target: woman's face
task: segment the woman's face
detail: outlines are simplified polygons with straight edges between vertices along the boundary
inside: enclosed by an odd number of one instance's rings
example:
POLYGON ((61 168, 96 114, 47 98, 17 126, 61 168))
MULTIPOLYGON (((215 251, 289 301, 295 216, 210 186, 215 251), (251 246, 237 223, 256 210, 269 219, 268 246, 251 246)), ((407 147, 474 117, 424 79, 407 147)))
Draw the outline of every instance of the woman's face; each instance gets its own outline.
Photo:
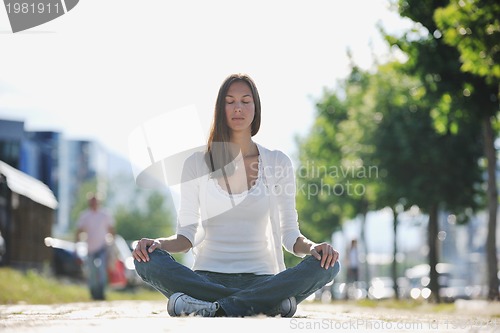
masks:
POLYGON ((255 108, 254 99, 250 87, 243 81, 236 81, 231 84, 225 97, 225 110, 227 123, 232 132, 247 131, 251 132, 251 125, 255 115, 255 108))

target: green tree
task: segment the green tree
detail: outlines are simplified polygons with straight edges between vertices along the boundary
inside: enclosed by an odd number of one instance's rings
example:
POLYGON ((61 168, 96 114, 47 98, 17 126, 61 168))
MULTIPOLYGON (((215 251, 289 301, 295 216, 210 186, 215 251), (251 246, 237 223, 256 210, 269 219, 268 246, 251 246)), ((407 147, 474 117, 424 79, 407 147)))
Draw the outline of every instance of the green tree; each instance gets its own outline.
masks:
MULTIPOLYGON (((392 154, 395 158, 398 152, 393 150, 383 151, 376 139, 380 134, 380 126, 388 112, 398 112, 403 104, 408 101, 408 78, 395 70, 397 62, 383 66, 379 65, 373 74, 368 73, 364 74, 369 82, 363 92, 364 98, 369 106, 362 116, 360 123, 366 122, 363 127, 365 134, 365 146, 369 147, 364 153, 363 159, 369 165, 378 167, 376 177, 372 178, 371 187, 371 208, 376 209, 391 207, 393 214, 393 259, 391 267, 391 273, 394 284, 395 297, 399 299, 398 276, 398 270, 396 258, 397 252, 398 214, 408 207, 407 195, 405 186, 387 183, 388 172, 383 162, 384 154, 392 154)), ((393 136, 394 141, 401 140, 406 133, 397 133, 401 137, 393 136)))
POLYGON ((479 1, 475 0, 451 0, 446 7, 437 8, 434 14, 435 21, 438 27, 443 33, 444 41, 451 46, 456 47, 460 54, 460 59, 462 64, 461 68, 464 72, 468 72, 484 78, 491 84, 498 85, 500 77, 500 3, 495 0, 483 0, 479 1))
POLYGON ((302 221, 302 230, 304 234, 312 239, 323 240, 330 240, 332 233, 340 228, 342 215, 346 213, 341 211, 341 207, 338 203, 339 197, 328 191, 335 186, 338 180, 334 177, 330 177, 330 167, 338 167, 341 161, 340 148, 335 138, 336 132, 336 124, 346 118, 346 111, 340 100, 333 94, 329 95, 325 94, 324 99, 317 104, 317 113, 315 121, 307 137, 298 139, 299 147, 299 167, 297 171, 297 210, 302 221))
MULTIPOLYGON (((483 132, 483 143, 488 165, 488 192, 489 233, 496 228, 496 216, 498 201, 495 173, 496 159, 494 140, 493 120, 498 110, 498 84, 492 84, 485 78, 462 70, 461 56, 458 49, 445 43, 443 36, 443 31, 439 30, 434 19, 434 14, 437 9, 446 7, 451 1, 439 0, 428 0, 424 1, 410 0, 399 0, 399 12, 403 17, 407 17, 417 23, 414 30, 406 34, 402 38, 388 37, 389 42, 397 46, 409 56, 405 67, 408 72, 419 77, 425 89, 425 95, 432 108, 431 112, 436 130, 441 134, 452 135, 462 131, 460 127, 471 122, 477 124, 477 118, 481 119, 480 126, 483 132)), ((489 299, 498 299, 498 281, 495 276, 495 281, 490 281, 490 294, 489 299), (491 289, 492 284, 496 284, 495 290, 491 289)), ((497 266, 496 261, 488 264, 491 279, 493 270, 496 276, 497 266)), ((431 267, 431 274, 436 276, 435 267, 431 267)), ((495 237, 488 234, 488 242, 495 237)))
MULTIPOLYGON (((443 43, 442 36, 433 20, 434 9, 446 5, 447 1, 406 1, 400 0, 399 5, 399 11, 402 16, 407 17, 418 23, 413 31, 407 33, 400 38, 386 36, 389 42, 397 46, 409 56, 404 68, 409 74, 418 77, 423 86, 425 93, 425 99, 430 109, 430 113, 433 118, 433 126, 438 134, 442 135, 444 141, 461 132, 467 133, 470 126, 479 126, 478 118, 480 113, 473 114, 467 110, 478 110, 477 97, 469 94, 471 87, 479 89, 486 88, 485 81, 460 71, 459 55, 457 50, 443 43)), ((435 299, 439 302, 439 296, 436 292, 438 288, 436 265, 437 255, 434 250, 436 241, 437 231, 433 221, 433 216, 437 211, 435 207, 430 207, 429 213, 430 217, 429 223, 431 286, 435 299)), ((486 89, 482 92, 491 95, 491 89, 486 89)), ((488 108, 483 101, 478 104, 488 108)), ((481 141, 480 138, 474 138, 475 141, 481 141)))
MULTIPOLYGON (((298 184, 297 207, 303 223, 305 234, 316 239, 330 240, 333 232, 339 229, 344 221, 359 216, 361 220, 361 244, 365 252, 367 251, 364 228, 367 213, 371 206, 378 181, 378 168, 368 162, 367 157, 374 147, 370 140, 370 134, 376 126, 372 105, 366 95, 369 74, 361 71, 354 65, 347 80, 338 82, 338 88, 330 91, 326 90, 316 105, 316 119, 307 136, 298 140, 300 168, 297 174, 298 184)), ((365 279, 368 280, 368 269, 364 269, 365 279)))
MULTIPOLYGON (((301 142, 300 157, 301 167, 307 166, 306 170, 302 169, 298 176, 298 186, 313 184, 320 188, 327 184, 326 190, 347 181, 356 181, 367 189, 363 195, 325 195, 324 191, 315 196, 306 191, 298 194, 298 207, 302 217, 307 216, 305 226, 316 230, 327 230, 334 225, 338 226, 346 219, 363 212, 362 206, 377 209, 389 206, 397 213, 397 206, 416 204, 429 214, 429 262, 434 268, 438 261, 437 245, 438 209, 446 209, 462 217, 468 209, 477 207, 478 188, 477 184, 481 181, 480 172, 477 162, 480 154, 477 125, 461 124, 462 131, 456 134, 436 132, 431 114, 431 103, 427 100, 425 87, 418 78, 405 74, 403 65, 396 63, 380 65, 374 75, 354 67, 350 76, 340 84, 342 90, 327 92, 317 106, 317 117, 308 137, 301 142), (351 177, 352 173, 331 173, 332 167, 346 165, 362 167, 378 166, 376 177, 351 177)), ((432 275, 433 296, 438 297, 437 276, 432 275)), ((394 227, 395 234, 397 229, 397 217, 395 212, 394 227)), ((393 274, 396 279, 396 262, 393 263, 393 274)))
MULTIPOLYGON (((344 117, 340 111, 341 103, 334 95, 325 95, 325 99, 317 104, 317 113, 315 121, 307 136, 295 139, 299 147, 299 165, 296 171, 297 187, 296 203, 302 232, 307 237, 316 241, 330 241, 332 233, 340 228, 342 215, 341 209, 334 197, 321 189, 330 185, 332 180, 328 179, 326 184, 322 188, 323 178, 327 177, 327 166, 338 165, 339 158, 337 153, 339 149, 336 145, 336 140, 326 139, 335 136, 329 124, 332 117, 338 121, 344 117)), ((285 253, 285 261, 288 267, 298 264, 298 260, 285 253)))
MULTIPOLYGON (((124 238, 128 240, 137 240, 144 237, 153 238, 164 237, 169 236, 174 233, 174 214, 167 207, 164 193, 156 191, 143 191, 144 193, 134 196, 134 202, 141 195, 146 197, 144 208, 137 205, 119 205, 116 210, 115 214, 116 226, 116 232, 124 238)), ((138 190, 137 192, 142 192, 138 190)))
POLYGON ((417 205, 429 214, 428 230, 429 264, 431 268, 431 289, 435 300, 439 302, 439 288, 437 276, 433 271, 439 260, 438 246, 438 211, 443 210, 456 214, 461 221, 466 221, 468 211, 477 209, 481 203, 478 199, 480 195, 481 173, 478 162, 482 152, 480 142, 480 130, 476 123, 470 120, 459 123, 461 131, 455 134, 436 132, 431 114, 432 107, 426 97, 426 91, 418 79, 405 75, 397 69, 401 66, 388 65, 378 70, 374 84, 379 91, 377 103, 377 109, 383 112, 383 118, 373 138, 382 174, 386 175, 384 182, 392 194, 397 194, 409 202, 417 205))
MULTIPOLYGON (((499 286, 497 274, 498 268, 498 260, 496 250, 496 222, 498 197, 496 175, 496 153, 494 147, 494 137, 493 126, 497 127, 496 118, 498 111, 498 87, 500 80, 500 4, 497 0, 467 1, 452 0, 446 7, 436 9, 434 16, 438 27, 442 32, 445 43, 456 48, 460 54, 461 71, 484 78, 486 84, 492 92, 490 99, 496 103, 496 109, 491 103, 487 103, 487 109, 483 111, 483 122, 485 149, 486 157, 488 161, 488 202, 489 206, 488 233, 486 244, 487 252, 488 281, 489 287, 488 298, 492 300, 499 299, 499 286), (496 86, 497 96, 493 95, 496 86)), ((470 87, 480 99, 489 97, 480 91, 481 87, 470 87)), ((485 106, 480 104, 481 109, 485 106)))

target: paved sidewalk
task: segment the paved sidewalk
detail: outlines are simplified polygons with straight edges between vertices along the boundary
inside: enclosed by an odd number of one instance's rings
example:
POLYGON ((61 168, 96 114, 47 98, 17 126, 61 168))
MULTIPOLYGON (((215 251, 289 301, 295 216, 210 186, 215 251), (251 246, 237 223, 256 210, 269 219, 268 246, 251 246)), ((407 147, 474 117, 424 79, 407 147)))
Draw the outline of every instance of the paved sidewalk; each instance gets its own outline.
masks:
POLYGON ((56 305, 0 305, 0 332, 5 333, 17 332, 28 333, 48 332, 53 333, 65 332, 77 333, 153 332, 248 332, 336 332, 500 332, 500 304, 483 302, 467 302, 457 303, 457 311, 452 313, 428 313, 421 311, 397 310, 381 308, 367 308, 346 304, 301 303, 294 318, 273 318, 263 317, 241 318, 209 318, 189 317, 175 318, 169 317, 166 311, 166 302, 156 301, 116 301, 108 302, 75 303, 56 305))

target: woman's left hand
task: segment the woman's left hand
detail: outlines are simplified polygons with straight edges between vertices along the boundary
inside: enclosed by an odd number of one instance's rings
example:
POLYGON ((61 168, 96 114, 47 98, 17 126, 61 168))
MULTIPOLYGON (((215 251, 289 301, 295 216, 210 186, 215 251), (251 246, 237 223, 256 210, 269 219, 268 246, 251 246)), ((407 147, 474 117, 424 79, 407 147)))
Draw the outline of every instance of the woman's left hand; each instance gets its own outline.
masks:
POLYGON ((321 261, 321 267, 327 269, 334 266, 334 265, 338 260, 339 256, 339 252, 334 249, 330 244, 326 243, 314 244, 316 245, 311 246, 310 253, 313 256, 317 259, 321 261))

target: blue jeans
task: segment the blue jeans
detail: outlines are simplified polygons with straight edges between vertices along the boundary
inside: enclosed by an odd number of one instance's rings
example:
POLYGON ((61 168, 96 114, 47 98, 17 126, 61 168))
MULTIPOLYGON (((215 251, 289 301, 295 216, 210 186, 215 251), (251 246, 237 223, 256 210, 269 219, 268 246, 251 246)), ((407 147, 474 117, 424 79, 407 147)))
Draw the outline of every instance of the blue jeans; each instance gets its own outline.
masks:
POLYGON ((136 271, 143 280, 169 298, 174 293, 181 292, 198 299, 212 302, 217 301, 228 317, 234 317, 249 316, 259 314, 276 315, 276 309, 282 301, 292 296, 296 298, 297 304, 302 301, 329 282, 339 273, 340 266, 337 261, 333 267, 327 269, 321 268, 320 261, 311 256, 307 256, 297 265, 275 275, 257 275, 249 273, 237 274, 218 273, 205 271, 194 271, 179 263, 167 252, 157 248, 150 256, 150 262, 135 262, 136 271))
POLYGON ((104 248, 92 254, 89 254, 87 258, 88 278, 88 283, 92 299, 97 300, 105 300, 105 290, 107 283, 107 249, 105 246, 104 248))

